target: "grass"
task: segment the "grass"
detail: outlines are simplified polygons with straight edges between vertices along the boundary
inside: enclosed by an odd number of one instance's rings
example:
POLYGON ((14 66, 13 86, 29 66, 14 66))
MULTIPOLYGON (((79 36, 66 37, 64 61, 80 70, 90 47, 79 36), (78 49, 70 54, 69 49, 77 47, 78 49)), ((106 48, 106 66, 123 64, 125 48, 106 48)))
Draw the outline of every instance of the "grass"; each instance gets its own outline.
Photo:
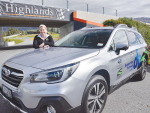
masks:
POLYGON ((59 34, 51 34, 51 36, 52 36, 54 40, 59 40, 59 34))
POLYGON ((11 37, 11 38, 24 37, 36 37, 34 36, 38 34, 32 34, 30 35, 20 35, 11 37))
MULTIPOLYGON (((11 38, 11 39, 19 37, 33 37, 33 38, 38 34, 30 34, 28 35, 20 35, 12 37, 11 38)), ((59 34, 50 34, 53 38, 55 40, 59 40, 59 34)))
POLYGON ((24 41, 23 39, 16 39, 6 38, 5 37, 4 42, 10 42, 14 41, 16 45, 17 44, 18 44, 24 41))

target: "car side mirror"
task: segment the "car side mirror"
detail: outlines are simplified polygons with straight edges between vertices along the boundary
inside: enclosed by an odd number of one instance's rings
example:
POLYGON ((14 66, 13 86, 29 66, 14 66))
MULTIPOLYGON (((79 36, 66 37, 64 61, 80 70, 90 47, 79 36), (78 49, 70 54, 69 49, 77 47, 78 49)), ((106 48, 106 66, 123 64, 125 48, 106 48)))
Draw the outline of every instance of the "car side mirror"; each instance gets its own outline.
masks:
POLYGON ((128 43, 118 42, 116 45, 116 54, 118 55, 120 52, 120 50, 127 50, 129 48, 128 43))

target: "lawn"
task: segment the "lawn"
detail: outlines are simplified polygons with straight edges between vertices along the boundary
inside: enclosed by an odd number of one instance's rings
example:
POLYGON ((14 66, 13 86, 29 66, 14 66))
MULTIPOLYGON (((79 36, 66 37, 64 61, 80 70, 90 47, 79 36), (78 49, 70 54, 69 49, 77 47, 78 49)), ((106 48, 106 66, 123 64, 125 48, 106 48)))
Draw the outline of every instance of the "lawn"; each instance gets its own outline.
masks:
MULTIPOLYGON (((27 35, 20 35, 12 37, 11 38, 11 39, 19 37, 29 37, 33 38, 38 34, 29 34, 27 35)), ((59 34, 50 34, 53 38, 55 40, 59 40, 59 34)))
POLYGON ((17 44, 20 43, 24 41, 23 39, 16 39, 8 38, 4 38, 4 42, 9 42, 14 41, 16 45, 17 44))

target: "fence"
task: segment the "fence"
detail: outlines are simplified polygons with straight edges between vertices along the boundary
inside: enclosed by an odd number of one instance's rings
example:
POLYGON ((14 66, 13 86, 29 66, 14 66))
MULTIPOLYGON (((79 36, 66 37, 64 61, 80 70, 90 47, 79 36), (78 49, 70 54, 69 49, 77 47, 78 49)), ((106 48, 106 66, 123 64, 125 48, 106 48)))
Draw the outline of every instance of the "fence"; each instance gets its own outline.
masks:
MULTIPOLYGON (((38 5, 42 5, 44 7, 51 7, 62 8, 70 10, 76 10, 85 11, 89 13, 91 12, 94 13, 98 13, 106 15, 118 16, 118 11, 115 9, 110 8, 101 6, 102 5, 99 5, 101 1, 99 1, 95 3, 83 3, 82 1, 72 0, 36 0, 36 3, 35 0, 31 0, 27 2, 26 1, 26 0, 22 1, 18 1, 21 3, 30 4, 38 5)), ((11 3, 16 2, 17 4, 18 0, 2 0, 5 1, 10 1, 11 3)))

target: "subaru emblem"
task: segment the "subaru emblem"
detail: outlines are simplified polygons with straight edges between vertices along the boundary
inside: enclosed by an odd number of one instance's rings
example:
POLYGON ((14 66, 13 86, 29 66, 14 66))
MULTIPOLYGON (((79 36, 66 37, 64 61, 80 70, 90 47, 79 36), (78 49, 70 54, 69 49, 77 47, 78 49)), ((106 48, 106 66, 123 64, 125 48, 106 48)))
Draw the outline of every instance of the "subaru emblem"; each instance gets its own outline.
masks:
POLYGON ((5 75, 5 76, 9 76, 11 74, 10 70, 4 67, 2 69, 5 75))

